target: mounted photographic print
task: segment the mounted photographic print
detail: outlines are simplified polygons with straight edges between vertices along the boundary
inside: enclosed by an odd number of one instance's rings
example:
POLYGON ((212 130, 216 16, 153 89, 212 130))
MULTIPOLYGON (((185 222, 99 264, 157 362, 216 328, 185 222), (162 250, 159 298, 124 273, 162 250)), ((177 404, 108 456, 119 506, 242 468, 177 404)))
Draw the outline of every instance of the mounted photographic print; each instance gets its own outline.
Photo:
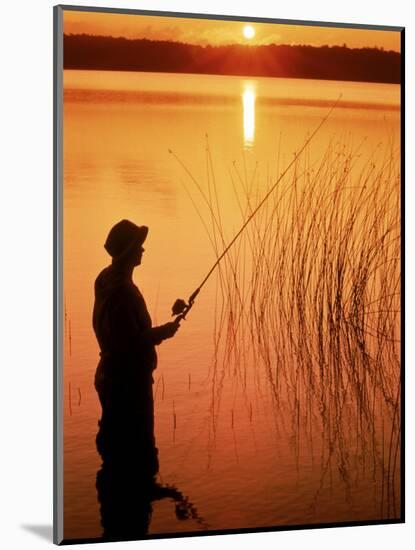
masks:
POLYGON ((145 539, 398 522, 404 521, 403 374, 401 343, 402 202, 404 29, 400 28, 251 18, 63 6, 54 7, 55 134, 54 247, 55 257, 55 403, 54 540, 57 544, 145 539))

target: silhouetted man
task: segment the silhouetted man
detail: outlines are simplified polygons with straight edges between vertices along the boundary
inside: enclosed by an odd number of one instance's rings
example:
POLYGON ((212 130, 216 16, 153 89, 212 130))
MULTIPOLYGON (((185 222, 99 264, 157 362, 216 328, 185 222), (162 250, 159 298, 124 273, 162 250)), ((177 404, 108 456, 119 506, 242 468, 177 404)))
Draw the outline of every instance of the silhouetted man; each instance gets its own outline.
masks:
POLYGON ((144 299, 132 278, 134 268, 140 264, 144 250, 143 245, 148 233, 148 227, 138 226, 127 220, 122 220, 111 229, 104 246, 112 258, 112 263, 101 272, 95 282, 95 300, 93 314, 93 327, 99 344, 101 358, 95 374, 95 385, 102 407, 102 415, 96 441, 98 450, 106 464, 128 467, 129 460, 148 480, 158 472, 158 453, 155 445, 154 428, 153 380, 152 375, 157 363, 155 346, 175 334, 179 326, 178 322, 170 322, 158 327, 153 327, 144 299))

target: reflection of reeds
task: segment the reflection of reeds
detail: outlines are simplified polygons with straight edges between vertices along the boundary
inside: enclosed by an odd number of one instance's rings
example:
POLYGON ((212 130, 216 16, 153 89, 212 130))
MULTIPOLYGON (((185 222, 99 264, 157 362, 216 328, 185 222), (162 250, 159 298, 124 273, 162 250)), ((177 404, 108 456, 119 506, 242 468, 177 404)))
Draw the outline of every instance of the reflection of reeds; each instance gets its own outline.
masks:
POLYGON ((69 320, 68 323, 68 332, 69 350, 69 354, 71 357, 72 353, 72 337, 71 324, 71 320, 69 320))
MULTIPOLYGON (((326 477, 336 471, 347 488, 353 472, 371 468, 373 478, 382 480, 381 511, 388 517, 396 513, 396 488, 399 480, 400 426, 400 184, 398 151, 390 145, 387 151, 380 147, 366 160, 362 159, 361 145, 355 148, 350 140, 343 143, 331 142, 319 161, 312 163, 309 147, 296 161, 291 173, 287 174, 218 267, 214 328, 211 411, 214 431, 225 377, 232 377, 245 388, 250 375, 259 392, 263 373, 266 378, 278 418, 291 418, 292 439, 299 453, 303 444, 313 446, 312 433, 322 433, 322 488, 326 477)), ((217 258, 225 246, 226 238, 210 153, 207 146, 207 190, 196 184, 202 204, 192 197, 217 258)), ((245 165, 242 174, 235 165, 232 175, 233 190, 242 226, 273 184, 270 178, 264 188, 256 169, 249 178, 245 165)), ((252 420, 251 404, 248 417, 252 420)))
POLYGON ((160 384, 161 384, 162 389, 162 393, 161 397, 162 401, 164 400, 165 388, 164 380, 164 376, 162 373, 161 376, 158 377, 155 390, 154 393, 154 402, 157 398, 158 392, 160 384))
POLYGON ((65 342, 67 338, 68 344, 68 351, 70 357, 72 354, 72 333, 71 320, 68 314, 68 310, 66 301, 66 297, 65 295, 64 302, 64 334, 65 342))

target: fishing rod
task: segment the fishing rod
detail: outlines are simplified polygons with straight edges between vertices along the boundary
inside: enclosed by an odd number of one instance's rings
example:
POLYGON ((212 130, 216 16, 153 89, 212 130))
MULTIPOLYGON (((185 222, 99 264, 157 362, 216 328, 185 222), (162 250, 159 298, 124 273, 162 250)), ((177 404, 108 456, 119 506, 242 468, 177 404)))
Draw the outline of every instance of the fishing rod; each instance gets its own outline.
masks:
MULTIPOLYGON (((223 258, 236 241, 259 210, 267 200, 276 188, 282 179, 288 172, 330 116, 333 111, 337 106, 343 94, 340 94, 335 102, 327 113, 304 143, 298 152, 294 154, 294 158, 280 175, 274 184, 266 194, 261 201, 247 219, 228 245, 223 251, 200 284, 190 296, 187 303, 182 299, 177 299, 172 307, 172 316, 176 316, 175 322, 179 323, 181 320, 185 320, 187 315, 193 306, 195 300, 200 291, 212 274, 223 258)), ((170 152, 174 155, 177 160, 179 160, 171 150, 170 152)))

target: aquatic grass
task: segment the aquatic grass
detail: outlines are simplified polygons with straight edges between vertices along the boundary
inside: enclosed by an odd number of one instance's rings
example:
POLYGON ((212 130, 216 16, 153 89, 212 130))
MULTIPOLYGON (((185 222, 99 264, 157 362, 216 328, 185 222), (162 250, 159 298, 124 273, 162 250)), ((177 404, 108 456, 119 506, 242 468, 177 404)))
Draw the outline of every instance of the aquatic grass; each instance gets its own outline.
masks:
MULTIPOLYGON (((246 389, 251 379, 258 393, 269 392, 273 400, 276 422, 293 443, 298 467, 303 446, 314 448, 313 434, 321 432, 321 481, 317 498, 328 478, 338 475, 349 492, 352 475, 370 468, 373 479, 380 480, 380 513, 385 517, 397 516, 400 444, 400 194, 399 151, 391 140, 363 155, 364 140, 355 145, 349 135, 331 141, 316 161, 309 144, 302 156, 295 156, 295 163, 218 266, 216 277, 216 295, 213 342, 211 410, 214 432, 225 380, 229 378, 246 389), (283 423, 291 418, 289 427, 283 423)), ((268 174, 265 182, 256 164, 250 175, 244 157, 242 172, 235 161, 229 175, 241 226, 250 217, 281 173, 281 155, 278 149, 274 179, 268 174)), ((227 235, 210 150, 206 148, 207 191, 198 183, 197 190, 203 201, 199 204, 189 190, 217 259, 230 240, 227 235)), ((252 407, 247 395, 246 406, 252 419, 252 407)))

